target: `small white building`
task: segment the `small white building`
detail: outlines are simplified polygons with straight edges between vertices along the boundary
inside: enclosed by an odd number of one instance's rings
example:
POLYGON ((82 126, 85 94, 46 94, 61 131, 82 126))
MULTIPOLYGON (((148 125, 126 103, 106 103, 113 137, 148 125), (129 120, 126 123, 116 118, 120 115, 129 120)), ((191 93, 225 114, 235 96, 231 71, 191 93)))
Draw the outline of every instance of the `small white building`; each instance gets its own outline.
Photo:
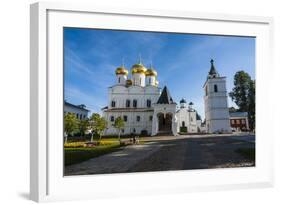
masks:
POLYGON ((88 116, 89 111, 84 104, 79 105, 75 105, 68 102, 64 101, 64 115, 66 115, 68 113, 73 113, 76 117, 77 119, 82 120, 87 118, 88 116))
POLYGON ((211 67, 205 83, 203 87, 205 92, 204 101, 205 110, 206 126, 206 131, 209 133, 231 133, 230 120, 227 97, 226 81, 226 77, 220 77, 219 73, 215 69, 213 60, 211 60, 211 67))
POLYGON ((195 133, 200 132, 201 123, 201 118, 193 107, 192 108, 193 104, 191 101, 187 107, 186 103, 187 104, 185 99, 182 99, 180 102, 180 107, 177 111, 176 115, 178 120, 178 123, 177 132, 186 133, 195 133))

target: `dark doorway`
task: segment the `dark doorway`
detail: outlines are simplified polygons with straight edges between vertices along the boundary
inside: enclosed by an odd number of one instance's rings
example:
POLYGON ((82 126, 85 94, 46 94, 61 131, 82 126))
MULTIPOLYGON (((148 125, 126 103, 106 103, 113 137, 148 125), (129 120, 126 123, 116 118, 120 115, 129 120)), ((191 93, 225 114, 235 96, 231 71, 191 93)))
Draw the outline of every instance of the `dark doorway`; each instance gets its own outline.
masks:
POLYGON ((167 133, 165 132, 170 133, 172 130, 172 114, 166 114, 165 117, 163 113, 159 113, 158 116, 158 124, 159 122, 158 126, 159 125, 158 129, 159 127, 159 132, 163 132, 167 133))

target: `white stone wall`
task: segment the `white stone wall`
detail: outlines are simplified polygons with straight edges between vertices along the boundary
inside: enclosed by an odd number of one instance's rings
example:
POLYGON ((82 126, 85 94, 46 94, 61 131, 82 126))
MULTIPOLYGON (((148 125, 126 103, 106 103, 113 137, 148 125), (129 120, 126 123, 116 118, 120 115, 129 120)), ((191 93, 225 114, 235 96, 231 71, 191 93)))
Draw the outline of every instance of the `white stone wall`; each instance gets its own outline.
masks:
POLYGON ((151 135, 152 129, 152 120, 149 119, 151 119, 153 115, 153 111, 133 112, 124 111, 120 112, 113 112, 109 111, 104 113, 104 116, 108 122, 108 128, 105 132, 104 134, 107 135, 116 135, 117 131, 112 125, 114 122, 111 121, 111 116, 114 116, 114 120, 118 117, 122 117, 127 116, 127 121, 125 122, 125 126, 123 132, 120 134, 124 135, 128 135, 135 132, 136 134, 140 134, 142 130, 146 130, 147 131, 149 135, 151 135), (141 121, 137 121, 137 116, 139 116, 141 121))
POLYGON ((147 106, 147 100, 151 100, 152 104, 157 102, 158 99, 160 94, 160 90, 158 87, 152 86, 141 87, 139 86, 132 86, 128 87, 116 85, 110 88, 109 89, 109 97, 108 104, 110 109, 112 108, 110 103, 114 100, 116 105, 115 108, 126 108, 126 100, 130 100, 130 106, 132 109, 133 105, 133 100, 137 100, 137 107, 140 108, 146 108, 147 106))
POLYGON ((111 122, 111 115, 115 119, 120 116, 122 117, 127 116, 127 122, 125 122, 125 126, 124 131, 120 134, 127 135, 133 133, 134 128, 137 134, 140 134, 142 130, 146 130, 150 136, 152 129, 152 120, 150 120, 150 116, 153 116, 153 104, 156 103, 160 95, 160 88, 153 86, 144 86, 146 87, 138 86, 131 86, 127 87, 122 85, 116 85, 108 88, 108 110, 103 112, 103 116, 107 119, 108 123, 108 128, 103 135, 117 135, 117 130, 111 125, 115 122, 111 122), (130 106, 128 109, 126 106, 126 100, 130 100, 130 106), (135 99, 137 102, 137 106, 135 109, 133 106, 133 102, 135 99), (151 100, 151 107, 147 107, 147 100, 151 100), (112 107, 112 101, 115 101, 115 107, 112 107), (137 121, 137 116, 140 116, 140 122, 137 121))
POLYGON ((116 76, 116 84, 121 85, 126 85, 127 76, 123 74, 119 74, 117 75, 116 76))
POLYGON ((156 84, 156 80, 155 76, 147 76, 146 79, 146 85, 150 85, 154 86, 156 84))
POLYGON ((196 120, 197 130, 198 133, 198 129, 199 127, 199 132, 202 133, 203 131, 202 124, 202 120, 196 120))
POLYGON ((144 73, 135 73, 132 75, 132 79, 133 85, 140 86, 144 87, 146 83, 146 77, 144 73))

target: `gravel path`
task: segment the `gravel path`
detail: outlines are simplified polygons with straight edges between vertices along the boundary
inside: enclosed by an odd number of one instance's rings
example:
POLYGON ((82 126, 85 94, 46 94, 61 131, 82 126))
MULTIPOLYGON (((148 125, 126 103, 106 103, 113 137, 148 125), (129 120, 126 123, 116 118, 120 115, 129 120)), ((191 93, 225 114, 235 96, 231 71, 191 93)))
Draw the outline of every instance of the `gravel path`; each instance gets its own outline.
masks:
POLYGON ((230 137, 220 138, 222 137, 202 138, 190 138, 178 140, 174 140, 173 143, 169 142, 170 146, 164 146, 156 152, 150 157, 143 160, 129 170, 131 172, 159 171, 166 170, 182 170, 199 169, 216 168, 239 167, 254 166, 255 163, 245 158, 239 154, 235 152, 236 149, 241 148, 255 148, 255 143, 252 142, 254 138, 253 136, 250 141, 247 137, 247 140, 244 140, 242 135, 241 137, 236 137, 234 138, 230 137))
POLYGON ((155 142, 147 142, 143 145, 128 146, 119 151, 112 153, 88 160, 79 164, 68 166, 65 169, 65 175, 103 174, 110 173, 139 172, 153 171, 176 170, 202 169, 211 168, 242 167, 254 166, 256 162, 250 161, 234 151, 240 148, 255 148, 255 136, 251 135, 243 136, 235 136, 231 135, 227 136, 213 136, 187 136, 160 138, 159 139, 155 138, 155 142))

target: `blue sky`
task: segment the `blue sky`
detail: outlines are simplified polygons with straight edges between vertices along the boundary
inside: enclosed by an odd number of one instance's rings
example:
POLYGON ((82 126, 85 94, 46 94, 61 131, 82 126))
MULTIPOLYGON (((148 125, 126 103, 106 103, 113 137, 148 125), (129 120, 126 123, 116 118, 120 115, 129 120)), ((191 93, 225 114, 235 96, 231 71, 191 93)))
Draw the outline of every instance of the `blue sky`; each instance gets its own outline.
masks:
MULTIPOLYGON (((233 77, 236 72, 240 70, 246 71, 255 80, 255 38, 249 37, 223 36, 192 34, 158 33, 154 32, 141 32, 88 29, 70 28, 64 28, 64 87, 65 99, 69 102, 75 104, 84 104, 93 112, 99 112, 102 107, 107 106, 107 88, 115 84, 115 69, 122 64, 122 59, 124 59, 125 66, 130 70, 131 66, 137 62, 140 54, 144 65, 149 66, 151 62, 158 73, 158 79, 161 87, 167 86, 174 100, 178 103, 181 98, 185 98, 189 103, 191 100, 199 113, 204 119, 203 86, 210 68, 210 59, 214 59, 215 66, 220 75, 227 77, 227 84, 228 92, 232 90, 233 86, 233 77)), ((235 105, 229 97, 229 106, 235 105)))

